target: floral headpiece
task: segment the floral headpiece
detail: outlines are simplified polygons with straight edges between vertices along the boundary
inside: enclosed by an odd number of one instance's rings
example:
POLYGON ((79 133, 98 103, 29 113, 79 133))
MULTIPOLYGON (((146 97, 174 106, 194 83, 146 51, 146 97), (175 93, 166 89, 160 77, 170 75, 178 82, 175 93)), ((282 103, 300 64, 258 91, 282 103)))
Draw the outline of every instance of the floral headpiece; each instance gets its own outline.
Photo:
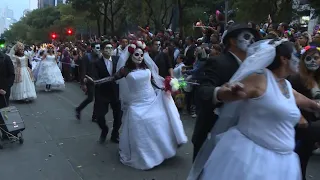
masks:
POLYGON ((316 50, 320 51, 320 47, 314 46, 306 46, 305 48, 301 50, 301 55, 302 55, 306 52, 311 49, 318 49, 316 50))
POLYGON ((54 49, 55 48, 54 45, 50 44, 48 44, 47 47, 48 49, 53 48, 54 49))
POLYGON ((290 37, 292 34, 293 33, 289 30, 285 31, 285 34, 289 35, 290 37))
POLYGON ((144 51, 145 51, 147 46, 146 45, 143 41, 134 41, 136 42, 132 42, 128 47, 128 50, 130 54, 133 54, 136 49, 139 48, 143 50, 144 51))

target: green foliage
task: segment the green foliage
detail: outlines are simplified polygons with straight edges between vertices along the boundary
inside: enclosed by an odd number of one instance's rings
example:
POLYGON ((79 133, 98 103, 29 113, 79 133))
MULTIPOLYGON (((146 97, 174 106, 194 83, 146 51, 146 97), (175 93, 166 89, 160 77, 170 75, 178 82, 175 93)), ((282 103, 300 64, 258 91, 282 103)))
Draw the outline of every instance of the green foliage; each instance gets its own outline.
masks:
POLYGON ((51 38, 50 33, 57 33, 59 40, 65 40, 67 37, 66 33, 66 29, 71 28, 75 30, 75 32, 77 28, 82 28, 86 26, 86 19, 87 15, 86 12, 82 13, 77 12, 70 4, 65 5, 61 5, 56 7, 49 7, 35 10, 29 13, 18 22, 12 25, 9 30, 5 31, 3 35, 9 42, 20 41, 27 43, 36 43, 51 42, 51 38))
POLYGON ((266 22, 267 20, 268 15, 270 14, 274 22, 275 21, 280 22, 284 21, 287 22, 291 20, 292 14, 292 0, 245 0, 247 1, 241 0, 234 0, 232 5, 233 9, 237 9, 237 12, 236 19, 243 22, 252 21, 259 23, 262 22, 266 22))

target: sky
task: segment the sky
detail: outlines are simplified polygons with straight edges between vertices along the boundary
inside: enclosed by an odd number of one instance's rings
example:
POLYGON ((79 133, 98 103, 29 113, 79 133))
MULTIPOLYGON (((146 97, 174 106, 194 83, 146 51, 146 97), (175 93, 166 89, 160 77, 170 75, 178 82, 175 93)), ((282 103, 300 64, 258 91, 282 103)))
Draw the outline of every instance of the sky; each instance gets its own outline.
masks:
POLYGON ((14 12, 14 18, 18 20, 23 16, 23 11, 26 9, 30 9, 32 10, 37 8, 37 4, 38 0, 0 0, 1 1, 0 5, 0 9, 2 9, 6 7, 13 10, 14 12))

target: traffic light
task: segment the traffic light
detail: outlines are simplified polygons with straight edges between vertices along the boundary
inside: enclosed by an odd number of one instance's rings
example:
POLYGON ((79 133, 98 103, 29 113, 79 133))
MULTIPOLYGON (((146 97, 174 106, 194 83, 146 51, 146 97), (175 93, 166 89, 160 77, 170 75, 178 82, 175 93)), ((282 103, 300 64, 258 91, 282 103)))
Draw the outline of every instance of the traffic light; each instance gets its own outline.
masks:
POLYGON ((0 48, 4 48, 5 46, 5 40, 4 39, 0 39, 0 48))
POLYGON ((68 29, 67 32, 68 35, 72 35, 72 30, 70 29, 68 29))
POLYGON ((51 36, 52 39, 56 39, 57 37, 58 36, 54 33, 52 33, 51 36))

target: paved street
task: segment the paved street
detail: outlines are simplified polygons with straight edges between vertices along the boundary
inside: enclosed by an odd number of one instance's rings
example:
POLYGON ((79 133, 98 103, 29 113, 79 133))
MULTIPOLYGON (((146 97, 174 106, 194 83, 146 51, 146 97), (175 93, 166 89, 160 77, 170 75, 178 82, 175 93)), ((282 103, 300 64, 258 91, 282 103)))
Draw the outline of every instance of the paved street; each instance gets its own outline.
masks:
MULTIPOLYGON (((60 92, 38 92, 38 98, 35 102, 28 104, 11 104, 18 107, 25 121, 26 129, 24 132, 25 143, 23 145, 15 144, 6 145, 5 149, 0 151, 0 172, 1 180, 153 180, 185 180, 191 165, 192 151, 192 146, 191 142, 179 149, 177 157, 169 160, 160 166, 152 170, 146 171, 139 171, 123 165, 119 162, 117 145, 109 142, 105 145, 98 145, 97 140, 100 132, 98 126, 91 122, 92 105, 84 110, 82 114, 82 121, 79 123, 74 117, 74 107, 80 103, 85 97, 78 84, 74 83, 69 83, 64 91, 60 92)), ((309 179, 318 180, 320 176, 319 166, 320 162, 320 157, 313 157, 309 170, 309 179)), ((194 120, 188 117, 182 116, 185 129, 189 137, 192 133, 194 120)), ((109 112, 107 120, 111 120, 109 112)), ((110 128, 113 122, 109 121, 110 128)))

